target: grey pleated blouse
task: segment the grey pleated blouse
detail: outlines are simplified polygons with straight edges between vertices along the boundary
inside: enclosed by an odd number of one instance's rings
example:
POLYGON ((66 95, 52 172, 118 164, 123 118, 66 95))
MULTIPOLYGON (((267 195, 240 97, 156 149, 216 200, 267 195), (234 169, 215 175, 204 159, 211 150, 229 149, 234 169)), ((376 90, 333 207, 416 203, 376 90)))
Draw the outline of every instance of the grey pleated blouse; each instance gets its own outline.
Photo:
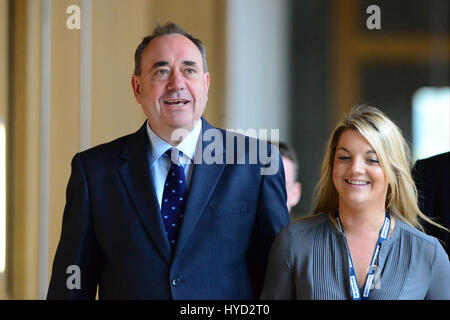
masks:
MULTIPOLYGON (((320 299, 324 300, 333 299, 351 299, 349 276, 348 253, 343 234, 333 223, 327 214, 321 214, 310 218, 292 223, 283 229, 274 241, 270 255, 261 299, 320 299)), ((450 299, 450 265, 448 257, 442 246, 436 238, 427 235, 417 230, 401 220, 397 219, 394 228, 389 238, 382 242, 379 257, 379 266, 380 282, 370 293, 370 299, 450 299)))

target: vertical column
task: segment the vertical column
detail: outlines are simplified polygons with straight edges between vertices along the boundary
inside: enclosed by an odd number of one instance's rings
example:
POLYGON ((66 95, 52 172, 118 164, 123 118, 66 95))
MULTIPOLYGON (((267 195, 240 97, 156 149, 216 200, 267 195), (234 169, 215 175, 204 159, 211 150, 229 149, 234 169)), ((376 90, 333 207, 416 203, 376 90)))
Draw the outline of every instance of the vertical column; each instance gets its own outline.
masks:
POLYGON ((8 288, 6 269, 8 251, 7 250, 7 230, 6 226, 8 222, 7 217, 7 175, 6 171, 7 161, 6 157, 7 151, 7 144, 6 129, 8 116, 7 112, 8 98, 8 73, 4 72, 8 69, 8 26, 9 21, 8 12, 8 4, 7 0, 0 0, 0 70, 5 70, 0 73, 0 299, 7 299, 8 297, 7 286, 8 288))
POLYGON ((11 137, 8 141, 10 147, 8 153, 9 160, 8 173, 10 180, 11 201, 7 208, 11 211, 8 231, 11 232, 11 243, 7 246, 11 251, 8 273, 11 278, 11 290, 12 298, 29 299, 36 299, 38 291, 39 253, 40 203, 40 135, 40 105, 41 88, 40 84, 41 70, 41 33, 41 1, 25 0, 9 1, 10 8, 11 48, 9 83, 10 89, 9 122, 11 137))
POLYGON ((82 151, 89 148, 91 145, 91 96, 92 76, 91 72, 92 68, 92 4, 91 0, 82 0, 81 5, 81 11, 82 23, 80 38, 81 36, 80 43, 81 50, 80 61, 80 150, 82 151))
POLYGON ((40 111, 40 187, 39 215, 40 217, 39 240, 39 298, 44 299, 46 295, 48 284, 48 274, 49 266, 48 262, 49 244, 49 215, 50 205, 49 201, 50 187, 50 127, 51 81, 51 0, 42 0, 41 19, 42 23, 41 30, 41 88, 40 111))
POLYGON ((240 128, 244 129, 253 128, 280 128, 280 138, 285 141, 289 135, 288 122, 288 95, 289 91, 288 48, 289 31, 288 24, 288 1, 254 0, 241 1, 237 0, 229 0, 227 4, 227 62, 227 78, 226 127, 231 128, 240 128))

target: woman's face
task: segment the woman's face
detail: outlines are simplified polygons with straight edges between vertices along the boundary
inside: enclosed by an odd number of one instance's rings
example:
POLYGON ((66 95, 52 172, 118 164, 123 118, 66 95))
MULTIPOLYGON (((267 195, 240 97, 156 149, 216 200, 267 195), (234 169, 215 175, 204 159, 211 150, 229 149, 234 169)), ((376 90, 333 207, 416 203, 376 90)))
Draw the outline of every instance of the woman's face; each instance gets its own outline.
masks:
POLYGON ((372 147, 364 137, 356 130, 348 130, 343 132, 339 139, 333 163, 333 181, 339 196, 339 203, 354 208, 378 208, 382 207, 384 209, 388 186, 388 182, 375 152, 372 147))

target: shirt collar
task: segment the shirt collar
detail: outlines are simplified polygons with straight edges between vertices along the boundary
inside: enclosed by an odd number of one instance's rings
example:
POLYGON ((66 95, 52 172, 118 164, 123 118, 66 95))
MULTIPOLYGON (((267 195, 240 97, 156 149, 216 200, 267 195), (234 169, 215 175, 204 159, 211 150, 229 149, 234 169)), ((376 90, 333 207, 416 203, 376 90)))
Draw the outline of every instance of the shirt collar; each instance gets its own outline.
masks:
MULTIPOLYGON (((194 127, 192 131, 188 134, 186 138, 182 140, 179 144, 174 147, 178 150, 183 152, 183 156, 180 162, 183 164, 187 164, 192 162, 194 157, 196 147, 201 131, 202 127, 202 123, 201 118, 194 127)), ((156 134, 151 128, 147 120, 146 125, 148 135, 152 149, 150 161, 151 166, 169 149, 173 147, 172 146, 156 134)))

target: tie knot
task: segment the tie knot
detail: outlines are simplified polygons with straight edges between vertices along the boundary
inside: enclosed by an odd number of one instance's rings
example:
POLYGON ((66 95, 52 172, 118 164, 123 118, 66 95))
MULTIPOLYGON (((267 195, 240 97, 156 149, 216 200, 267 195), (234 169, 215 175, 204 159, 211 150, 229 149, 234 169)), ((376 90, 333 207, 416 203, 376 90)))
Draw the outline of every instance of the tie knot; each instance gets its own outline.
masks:
POLYGON ((180 160, 183 156, 183 152, 179 150, 171 148, 164 153, 170 158, 172 164, 179 165, 180 165, 180 160))

